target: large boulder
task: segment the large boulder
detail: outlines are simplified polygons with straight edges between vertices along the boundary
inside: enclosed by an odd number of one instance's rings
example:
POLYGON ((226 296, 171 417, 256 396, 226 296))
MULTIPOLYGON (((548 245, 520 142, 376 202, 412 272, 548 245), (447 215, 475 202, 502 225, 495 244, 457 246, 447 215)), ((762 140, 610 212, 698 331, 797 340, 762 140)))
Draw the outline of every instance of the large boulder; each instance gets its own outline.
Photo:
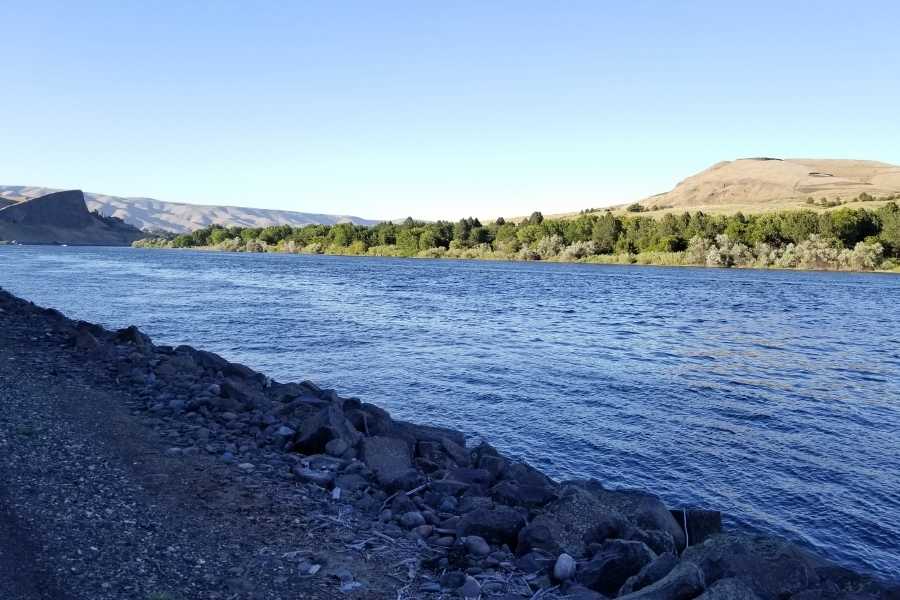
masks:
POLYGON ((636 592, 618 597, 623 600, 690 600, 695 598, 704 590, 705 580, 703 571, 696 565, 688 561, 682 561, 672 569, 666 577, 636 592))
POLYGON ((390 490, 407 487, 410 479, 416 472, 412 467, 412 458, 409 446, 403 439, 379 436, 363 438, 361 445, 361 458, 368 468, 373 471, 378 482, 382 486, 390 490))
POLYGON ((317 454, 325 452, 325 447, 332 439, 343 439, 350 448, 355 447, 359 442, 361 435, 346 418, 343 411, 337 403, 332 403, 305 420, 294 441, 294 445, 297 450, 306 454, 317 454))
POLYGON ((541 514, 534 518, 530 526, 543 528, 550 532, 550 536, 557 546, 545 549, 554 551, 561 550, 575 557, 584 555, 586 546, 589 542, 622 537, 628 527, 627 521, 619 514, 598 501, 594 495, 580 487, 563 485, 559 490, 559 498, 548 505, 541 514), (597 534, 598 529, 602 530, 602 536, 597 534))
POLYGON ((656 555, 644 544, 639 542, 620 540, 611 540, 603 544, 591 560, 578 570, 577 578, 579 582, 588 587, 607 595, 615 595, 630 577, 638 573, 655 559, 656 555))
POLYGON ((668 532, 673 536, 677 549, 685 548, 685 535, 681 525, 677 522, 660 498, 652 494, 639 490, 606 490, 597 480, 569 481, 570 485, 578 486, 590 492, 604 505, 619 512, 640 528, 647 530, 659 530, 668 532))
POLYGON ((557 497, 556 491, 550 486, 521 484, 511 480, 503 480, 490 490, 491 495, 497 502, 513 506, 521 506, 529 508, 538 508, 547 504, 557 497))
POLYGON ((624 595, 638 591, 662 579, 669 574, 678 563, 678 557, 673 553, 666 553, 659 556, 650 563, 643 567, 640 572, 628 578, 619 591, 619 595, 624 595))
POLYGON ((784 540, 762 536, 754 536, 731 533, 712 536, 702 544, 689 547, 683 554, 683 559, 694 562, 704 571, 708 584, 726 578, 737 578, 747 584, 763 599, 785 598, 803 591, 816 588, 820 581, 816 568, 820 563, 804 550, 784 540))
MULTIPOLYGON (((739 579, 733 578, 724 578, 714 583, 696 600, 760 600, 760 598, 753 590, 750 586, 739 579)), ((813 597, 821 600, 820 596, 813 597)), ((792 600, 799 596, 794 595, 792 600)))
POLYGON ((517 543, 519 532, 525 525, 525 516, 522 511, 504 506, 499 506, 491 509, 476 509, 464 515, 458 523, 457 532, 460 537, 476 535, 496 544, 507 544, 511 547, 515 547, 517 543))
POLYGON ((684 528, 685 522, 687 526, 687 542, 691 545, 700 544, 711 536, 722 532, 722 515, 720 511, 694 508, 687 508, 685 509, 676 509, 670 511, 677 522, 684 528))

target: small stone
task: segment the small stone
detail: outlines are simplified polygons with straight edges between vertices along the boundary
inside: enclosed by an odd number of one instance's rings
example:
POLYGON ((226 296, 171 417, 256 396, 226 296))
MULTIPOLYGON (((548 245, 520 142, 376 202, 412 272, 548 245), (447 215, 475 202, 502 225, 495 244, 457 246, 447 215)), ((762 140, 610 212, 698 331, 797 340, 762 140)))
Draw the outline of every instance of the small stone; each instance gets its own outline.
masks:
POLYGON ((460 590, 460 596, 466 600, 479 600, 481 593, 481 587, 477 580, 470 576, 467 576, 465 582, 460 590))
POLYGON ((472 555, 478 557, 483 557, 489 555, 491 550, 490 546, 485 539, 479 536, 467 536, 464 541, 467 552, 472 555))
POLYGON ((406 528, 411 529, 425 524, 426 522, 424 517, 420 511, 410 511, 403 514, 400 519, 400 523, 406 528))
POLYGON ((349 448, 349 444, 342 438, 335 438, 326 443, 325 448, 325 452, 329 455, 336 457, 340 457, 346 453, 349 448))
POLYGON ((286 439, 291 437, 296 434, 294 430, 286 426, 282 425, 274 432, 274 436, 279 438, 286 439))
POLYGON ((423 538, 427 538, 433 533, 434 527, 431 525, 425 524, 414 528, 413 530, 415 534, 423 538))
POLYGON ((454 590, 461 588, 466 582, 466 578, 465 574, 459 571, 449 571, 441 575, 440 580, 441 587, 445 589, 454 590))
POLYGON ((251 463, 240 463, 237 467, 243 471, 248 472, 255 470, 255 465, 251 463))
POLYGON ((576 568, 576 563, 573 557, 565 553, 559 554, 559 556, 554 566, 553 573, 554 578, 559 581, 566 581, 570 579, 574 576, 576 568))
POLYGON ((342 492, 341 488, 337 487, 332 490, 332 491, 331 495, 332 499, 336 501, 340 500, 342 493, 342 492))
POLYGON ((223 462, 228 463, 232 463, 235 461, 235 457, 232 452, 227 452, 227 451, 222 454, 222 458, 223 462))

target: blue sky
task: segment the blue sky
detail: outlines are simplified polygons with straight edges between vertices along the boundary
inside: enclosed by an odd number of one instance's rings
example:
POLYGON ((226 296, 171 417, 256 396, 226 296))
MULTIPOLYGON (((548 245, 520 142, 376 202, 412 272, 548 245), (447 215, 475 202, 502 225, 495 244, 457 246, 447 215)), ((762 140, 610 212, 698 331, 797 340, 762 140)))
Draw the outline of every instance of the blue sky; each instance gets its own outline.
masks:
POLYGON ((141 195, 167 200, 354 214, 370 218, 492 216, 560 212, 632 200, 671 188, 678 180, 723 159, 757 155, 867 158, 900 164, 900 3, 892 2, 601 2, 597 1, 357 2, 6 2, 0 3, 0 183, 72 187, 118 195, 141 195))

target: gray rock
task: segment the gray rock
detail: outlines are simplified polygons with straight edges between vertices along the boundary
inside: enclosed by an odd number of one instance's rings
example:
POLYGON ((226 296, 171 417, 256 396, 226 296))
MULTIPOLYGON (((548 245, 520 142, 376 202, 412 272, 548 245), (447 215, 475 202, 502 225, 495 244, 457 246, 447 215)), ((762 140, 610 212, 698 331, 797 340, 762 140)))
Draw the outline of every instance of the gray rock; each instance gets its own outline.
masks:
POLYGON ((807 552, 786 541, 774 538, 730 533, 714 535, 698 546, 691 546, 683 553, 682 558, 694 562, 703 570, 709 584, 724 578, 739 578, 751 584, 755 592, 763 598, 783 598, 818 586, 820 580, 816 569, 822 564, 807 552))
POLYGON ((470 456, 464 445, 447 438, 440 439, 440 441, 444 450, 451 459, 460 467, 468 467, 470 463, 470 456))
POLYGON ((588 587, 607 595, 615 595, 629 577, 638 573, 656 558, 655 554, 644 544, 640 542, 619 540, 611 540, 606 542, 589 562, 579 569, 578 576, 578 581, 588 587))
MULTIPOLYGON (((760 600, 760 598, 749 585, 738 579, 734 578, 725 578, 715 582, 701 595, 696 600, 760 600)), ((809 597, 809 600, 817 599, 822 600, 822 596, 817 593, 809 597)), ((801 598, 802 594, 792 596, 792 599, 796 599, 801 598)))
POLYGON ((420 511, 410 511, 403 514, 400 518, 400 523, 409 530, 425 524, 426 522, 424 517, 420 511))
POLYGON ((474 535, 464 537, 464 544, 467 551, 470 554, 477 557, 483 557, 489 555, 491 550, 490 546, 484 538, 474 535))
POLYGON ((618 597, 624 600, 690 600, 697 597, 704 590, 705 584, 704 575, 701 569, 694 563, 687 561, 682 561, 664 578, 634 593, 618 597))
POLYGON ((342 474, 335 479, 335 486, 340 488, 348 492, 353 492, 364 489, 368 486, 368 482, 365 477, 353 473, 348 474, 342 474))
POLYGON ((549 531, 549 539, 540 545, 554 552, 553 542, 563 551, 573 556, 581 556, 585 553, 586 541, 591 541, 590 534, 597 524, 614 517, 624 522, 624 518, 597 500, 593 494, 577 486, 565 485, 559 489, 559 498, 545 507, 545 511, 534 519, 529 527, 540 528, 542 538, 549 531))
MULTIPOLYGON (((539 508, 557 498, 556 490, 547 486, 522 484, 509 480, 498 483, 490 490, 491 496, 500 503, 512 506, 522 506, 530 508, 539 508)), ((483 469, 489 472, 491 470, 483 469)))
POLYGON ((379 483, 385 486, 389 486, 406 473, 412 466, 409 446, 401 439, 376 436, 364 439, 361 446, 361 457, 363 461, 374 473, 379 483))
POLYGON ((327 442, 324 449, 326 453, 332 456, 339 457, 343 456, 350 448, 348 442, 344 439, 338 437, 327 442))
POLYGON ((447 571, 440 576, 440 584, 443 589, 456 590, 462 587, 466 581, 466 575, 459 571, 447 571))
POLYGON ((516 545, 519 531, 525 526, 525 516, 519 511, 509 507, 500 506, 492 509, 479 509, 468 513, 461 518, 456 531, 460 537, 472 535, 476 535, 496 544, 509 544, 512 548, 516 545))
POLYGON ((520 530, 517 541, 517 552, 521 555, 536 549, 556 555, 558 555, 560 550, 560 545, 556 540, 554 534, 549 525, 545 522, 538 521, 529 524, 520 530))
POLYGON ((684 523, 687 522, 688 544, 693 545, 700 544, 711 536, 722 532, 722 515, 720 511, 692 508, 688 508, 683 510, 679 509, 670 511, 677 522, 684 528, 684 523))
POLYGON ((635 592, 656 582, 664 578, 675 567, 678 562, 678 557, 673 553, 666 553, 659 556, 650 563, 641 569, 639 573, 628 578, 619 591, 619 595, 624 595, 635 592))
POLYGON ((683 548, 685 543, 685 536, 682 528, 662 501, 655 495, 639 490, 607 490, 598 482, 594 480, 572 481, 567 484, 580 487, 590 492, 598 500, 609 509, 624 515, 630 522, 646 530, 656 530, 667 531, 672 535, 678 549, 683 548))
POLYGON ((460 590, 460 597, 466 600, 478 600, 481 596, 481 587, 477 580, 470 576, 467 576, 465 581, 460 590))
POLYGON ((573 557, 565 553, 561 553, 557 559, 553 569, 553 577, 559 581, 566 581, 574 577, 576 570, 576 562, 573 557))
POLYGON ((566 600, 608 600, 607 597, 597 592, 579 584, 575 584, 568 587, 566 595, 562 597, 566 600))
POLYGON ((307 454, 321 453, 325 451, 327 443, 334 439, 340 439, 345 441, 349 447, 355 447, 362 436, 346 418, 342 409, 336 404, 331 404, 318 412, 304 422, 294 441, 296 449, 307 454))
POLYGON ((334 486, 335 478, 335 472, 327 470, 319 470, 299 465, 293 468, 294 473, 298 479, 304 482, 314 484, 329 489, 334 486))

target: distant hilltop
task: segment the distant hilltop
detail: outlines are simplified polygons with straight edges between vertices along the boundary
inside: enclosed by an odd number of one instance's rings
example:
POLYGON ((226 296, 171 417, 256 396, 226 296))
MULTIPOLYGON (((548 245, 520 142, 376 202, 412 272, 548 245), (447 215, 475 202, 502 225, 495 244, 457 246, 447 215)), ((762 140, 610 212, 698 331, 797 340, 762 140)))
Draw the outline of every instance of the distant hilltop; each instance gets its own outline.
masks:
POLYGON ((809 204, 829 205, 857 200, 861 196, 866 199, 882 199, 900 195, 900 166, 875 161, 832 159, 785 159, 761 157, 720 162, 678 183, 673 190, 647 198, 638 203, 646 209, 709 210, 716 212, 756 212, 796 207, 809 204))
POLYGON ((7 202, 0 206, 0 241, 30 244, 48 244, 126 246, 145 236, 140 230, 114 217, 106 217, 88 210, 83 194, 79 189, 57 192, 17 202, 7 202))
MULTIPOLYGON (((332 225, 347 222, 362 225, 375 225, 378 221, 351 216, 225 206, 201 205, 167 202, 149 198, 113 196, 95 193, 83 193, 88 208, 105 216, 118 218, 142 230, 149 231, 165 231, 185 233, 214 224, 245 227, 265 227, 275 225, 285 225, 300 226, 312 224, 332 225)), ((22 186, 0 186, 0 209, 7 205, 59 191, 51 188, 22 186)))

